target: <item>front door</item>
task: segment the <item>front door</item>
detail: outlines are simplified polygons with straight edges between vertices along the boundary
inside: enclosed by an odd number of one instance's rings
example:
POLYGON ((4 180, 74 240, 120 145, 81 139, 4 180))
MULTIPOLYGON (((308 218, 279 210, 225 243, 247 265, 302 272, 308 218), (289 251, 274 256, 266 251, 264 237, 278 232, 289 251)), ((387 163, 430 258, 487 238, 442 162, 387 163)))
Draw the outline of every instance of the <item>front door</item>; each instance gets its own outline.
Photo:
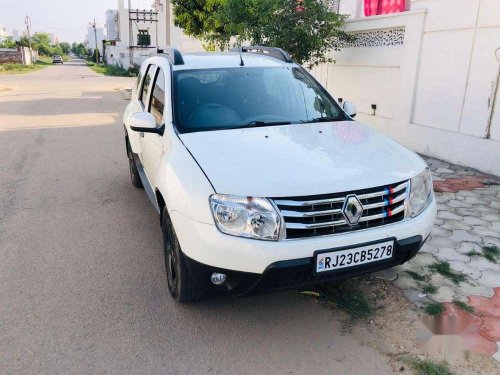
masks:
MULTIPOLYGON (((166 73, 164 68, 158 67, 151 76, 152 84, 149 90, 147 104, 144 110, 151 113, 156 120, 157 127, 162 127, 165 123, 165 104, 170 102, 170 90, 165 89, 170 87, 170 75, 166 73)), ((145 172, 151 184, 154 185, 156 177, 161 161, 162 149, 164 145, 164 137, 158 134, 150 133, 145 133, 140 137, 141 149, 141 158, 145 172)))

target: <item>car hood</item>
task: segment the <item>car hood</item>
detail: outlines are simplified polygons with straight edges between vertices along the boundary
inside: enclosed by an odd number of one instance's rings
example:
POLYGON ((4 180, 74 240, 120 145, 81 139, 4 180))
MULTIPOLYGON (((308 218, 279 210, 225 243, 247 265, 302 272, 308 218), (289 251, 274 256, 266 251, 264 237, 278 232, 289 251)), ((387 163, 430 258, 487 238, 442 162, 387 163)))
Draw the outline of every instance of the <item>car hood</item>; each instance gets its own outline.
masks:
POLYGON ((217 193, 251 196, 272 197, 301 196, 341 192, 380 186, 410 179, 425 169, 426 164, 418 155, 391 139, 363 125, 353 121, 306 124, 237 129, 180 134, 180 138, 208 177, 217 193))

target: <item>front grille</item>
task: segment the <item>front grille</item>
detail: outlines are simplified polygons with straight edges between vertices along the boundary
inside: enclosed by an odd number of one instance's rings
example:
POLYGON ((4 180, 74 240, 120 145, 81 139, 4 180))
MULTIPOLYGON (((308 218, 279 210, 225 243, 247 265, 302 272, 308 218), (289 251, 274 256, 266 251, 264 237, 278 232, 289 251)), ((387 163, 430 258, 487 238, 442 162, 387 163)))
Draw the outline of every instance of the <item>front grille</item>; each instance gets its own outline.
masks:
POLYGON ((340 193, 301 197, 273 198, 274 202, 279 209, 285 221, 287 239, 302 238, 327 235, 369 228, 400 221, 404 218, 405 203, 409 190, 409 181, 375 188, 340 193), (357 224, 351 226, 344 216, 343 209, 346 198, 355 194, 363 208, 363 213, 357 224))

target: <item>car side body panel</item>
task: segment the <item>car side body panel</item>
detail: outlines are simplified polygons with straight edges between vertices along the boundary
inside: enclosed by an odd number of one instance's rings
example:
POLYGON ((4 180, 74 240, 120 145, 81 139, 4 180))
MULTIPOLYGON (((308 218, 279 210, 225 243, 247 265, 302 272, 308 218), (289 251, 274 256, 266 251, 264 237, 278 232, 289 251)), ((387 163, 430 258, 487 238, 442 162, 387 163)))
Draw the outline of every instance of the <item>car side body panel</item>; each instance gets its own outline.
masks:
POLYGON ((166 204, 169 213, 176 212, 193 221, 214 225, 213 218, 209 206, 209 202, 208 197, 215 192, 201 169, 177 136, 171 124, 168 124, 165 129, 164 137, 165 141, 164 153, 161 158, 161 162, 154 183, 154 189, 161 194, 166 204))

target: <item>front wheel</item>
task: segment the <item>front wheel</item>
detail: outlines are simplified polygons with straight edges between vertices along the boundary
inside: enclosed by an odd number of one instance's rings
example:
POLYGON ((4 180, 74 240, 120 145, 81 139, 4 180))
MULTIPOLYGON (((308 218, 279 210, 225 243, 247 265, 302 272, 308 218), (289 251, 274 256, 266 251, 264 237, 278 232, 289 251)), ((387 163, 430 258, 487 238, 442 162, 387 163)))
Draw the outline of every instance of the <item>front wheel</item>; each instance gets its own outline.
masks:
POLYGON ((162 213, 162 225, 164 254, 168 288, 171 295, 176 301, 181 303, 197 301, 203 297, 205 291, 202 285, 198 283, 190 272, 187 266, 184 254, 182 253, 181 248, 167 210, 165 206, 162 213))

